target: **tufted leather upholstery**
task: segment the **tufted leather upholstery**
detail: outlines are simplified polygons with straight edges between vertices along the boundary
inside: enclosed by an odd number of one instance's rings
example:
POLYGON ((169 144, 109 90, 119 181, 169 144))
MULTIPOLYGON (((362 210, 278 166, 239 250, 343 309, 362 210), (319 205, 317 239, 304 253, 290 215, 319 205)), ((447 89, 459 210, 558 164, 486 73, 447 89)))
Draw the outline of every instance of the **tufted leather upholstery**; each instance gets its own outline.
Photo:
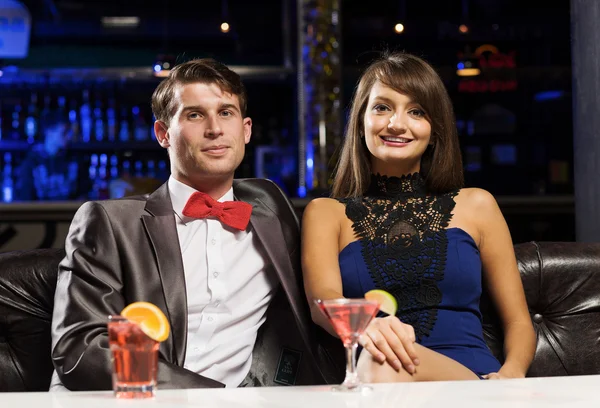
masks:
MULTIPOLYGON (((527 243, 515 245, 515 249, 534 326, 537 333, 537 351, 527 376, 545 376, 595 374, 600 372, 600 244, 568 243, 527 243)), ((0 391, 43 391, 48 389, 53 368, 50 356, 50 324, 58 264, 64 255, 64 251, 56 249, 17 251, 0 254, 0 391)), ((484 292, 481 305, 484 318, 484 335, 488 344, 496 356, 502 360, 502 331, 495 311, 484 292)))
POLYGON ((57 266, 65 254, 63 249, 38 249, 34 250, 0 253, 0 391, 48 391, 53 367, 50 357, 51 342, 50 327, 57 276, 57 266))
MULTIPOLYGON (((534 360, 528 372, 528 377, 596 374, 600 374, 600 243, 538 243, 532 242, 515 245, 515 251, 524 286, 529 309, 537 337, 537 347, 534 360)), ((485 294, 482 298, 482 312, 484 316, 484 333, 487 343, 498 358, 502 356, 502 333, 496 313, 490 306, 489 300, 485 294)))

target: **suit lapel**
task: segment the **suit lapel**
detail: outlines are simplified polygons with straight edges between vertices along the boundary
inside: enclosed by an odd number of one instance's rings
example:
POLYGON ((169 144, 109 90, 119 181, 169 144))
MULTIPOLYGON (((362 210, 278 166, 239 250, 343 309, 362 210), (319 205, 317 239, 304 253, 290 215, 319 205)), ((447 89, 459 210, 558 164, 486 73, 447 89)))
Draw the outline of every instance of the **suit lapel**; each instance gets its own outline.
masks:
POLYGON ((171 333, 173 348, 172 353, 173 363, 182 366, 185 358, 187 335, 187 302, 184 269, 174 217, 167 182, 148 197, 145 210, 149 213, 142 216, 142 221, 147 231, 157 264, 162 286, 167 312, 171 326, 171 333))
POLYGON ((311 344, 303 327, 310 323, 303 318, 304 314, 300 311, 300 306, 305 301, 304 294, 300 289, 291 263, 290 256, 277 214, 270 209, 267 205, 250 193, 246 194, 245 189, 236 189, 236 184, 234 184, 234 192, 236 199, 250 203, 253 207, 250 223, 272 263, 284 290, 292 310, 300 328, 300 331, 308 348, 311 344))

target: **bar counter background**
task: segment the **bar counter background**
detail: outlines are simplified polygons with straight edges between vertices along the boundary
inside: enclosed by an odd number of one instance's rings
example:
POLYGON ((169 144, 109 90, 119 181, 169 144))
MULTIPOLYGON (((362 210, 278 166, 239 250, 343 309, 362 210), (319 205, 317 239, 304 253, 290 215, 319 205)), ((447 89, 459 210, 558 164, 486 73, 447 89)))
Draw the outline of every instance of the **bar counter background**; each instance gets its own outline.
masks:
MULTIPOLYGON (((76 211, 84 203, 80 201, 66 201, 64 202, 28 202, 5 204, 0 204, 0 252, 38 248, 63 248, 70 223, 76 211)), ((575 230, 574 197, 570 195, 556 195, 552 196, 498 196, 497 201, 507 221, 514 243, 533 241, 575 241, 575 230)), ((300 218, 309 199, 292 198, 291 200, 300 218)))

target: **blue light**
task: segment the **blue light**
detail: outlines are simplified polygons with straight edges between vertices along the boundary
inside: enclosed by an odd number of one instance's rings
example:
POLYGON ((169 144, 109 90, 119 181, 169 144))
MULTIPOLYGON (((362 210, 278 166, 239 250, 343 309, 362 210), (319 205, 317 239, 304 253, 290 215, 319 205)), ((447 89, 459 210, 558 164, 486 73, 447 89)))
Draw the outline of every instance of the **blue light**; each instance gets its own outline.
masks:
POLYGON ((547 91, 539 92, 534 95, 534 100, 538 102, 552 100, 558 99, 564 96, 565 92, 560 90, 555 90, 553 91, 547 91))
POLYGON ((153 68, 155 72, 160 72, 162 69, 161 65, 159 64, 155 64, 153 68))
POLYGON ((302 198, 306 197, 307 191, 305 186, 300 186, 297 191, 300 198, 302 198))
POLYGON ((457 65, 457 68, 460 69, 464 69, 465 66, 463 62, 459 62, 457 65))
POLYGON ((3 188, 3 195, 2 193, 3 202, 9 203, 13 201, 13 190, 12 186, 6 186, 4 187, 3 188))
POLYGON ((305 174, 305 184, 308 190, 312 190, 314 185, 313 181, 314 175, 314 145, 309 141, 306 145, 306 164, 307 166, 305 174))

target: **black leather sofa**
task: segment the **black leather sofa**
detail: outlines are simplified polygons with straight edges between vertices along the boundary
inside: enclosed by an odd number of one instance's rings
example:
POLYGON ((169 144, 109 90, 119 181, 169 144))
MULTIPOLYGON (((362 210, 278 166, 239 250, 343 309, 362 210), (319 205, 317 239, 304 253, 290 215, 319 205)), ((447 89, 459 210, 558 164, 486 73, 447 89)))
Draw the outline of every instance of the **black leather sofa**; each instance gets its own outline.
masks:
MULTIPOLYGON (((527 376, 583 375, 600 373, 600 255, 600 244, 566 243, 533 243, 517 244, 515 249, 537 338, 537 349, 534 361, 527 376)), ((50 325, 58 263, 64 255, 64 251, 59 249, 41 249, 0 253, 0 391, 44 391, 48 389, 53 368, 50 358, 50 325)), ((482 298, 482 312, 484 316, 484 335, 492 351, 502 361, 502 334, 497 316, 485 294, 482 298)))
MULTIPOLYGON (((515 245, 515 251, 530 313, 537 337, 537 346, 535 356, 526 376, 531 377, 600 374, 600 243, 546 242, 531 242, 515 245)), ((484 325, 484 336, 492 352, 502 361, 502 332, 500 328, 499 320, 485 293, 481 303, 484 325)))

